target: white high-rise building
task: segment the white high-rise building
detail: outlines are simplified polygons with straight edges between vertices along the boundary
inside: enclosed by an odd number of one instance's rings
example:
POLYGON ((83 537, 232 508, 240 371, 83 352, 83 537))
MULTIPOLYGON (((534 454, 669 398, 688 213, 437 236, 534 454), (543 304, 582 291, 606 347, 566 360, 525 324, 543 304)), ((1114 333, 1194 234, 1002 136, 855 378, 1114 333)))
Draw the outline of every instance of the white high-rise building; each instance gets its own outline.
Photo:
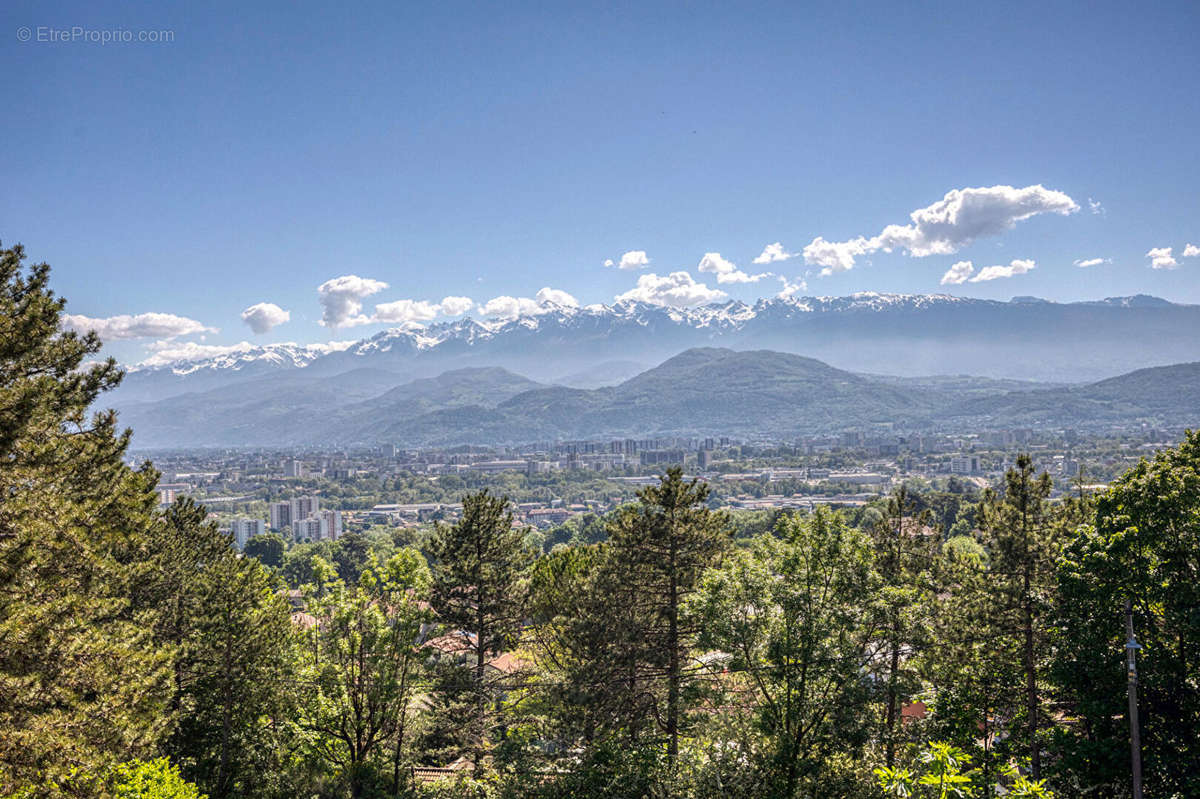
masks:
POLYGON ((342 516, 341 511, 335 510, 316 511, 312 516, 294 521, 292 527, 293 535, 296 540, 302 540, 307 539, 312 541, 329 540, 336 540, 341 537, 343 529, 342 516))
POLYGON ((327 524, 324 518, 318 516, 295 521, 292 526, 293 536, 297 541, 305 540, 314 541, 323 540, 327 535, 327 524))
POLYGON ((325 522, 325 535, 331 540, 336 540, 340 538, 342 534, 342 515, 340 510, 323 510, 315 514, 325 522))
POLYGON ((256 535, 266 534, 266 524, 265 520, 244 518, 242 519, 234 519, 231 523, 231 532, 235 546, 239 551, 243 550, 248 540, 256 535))

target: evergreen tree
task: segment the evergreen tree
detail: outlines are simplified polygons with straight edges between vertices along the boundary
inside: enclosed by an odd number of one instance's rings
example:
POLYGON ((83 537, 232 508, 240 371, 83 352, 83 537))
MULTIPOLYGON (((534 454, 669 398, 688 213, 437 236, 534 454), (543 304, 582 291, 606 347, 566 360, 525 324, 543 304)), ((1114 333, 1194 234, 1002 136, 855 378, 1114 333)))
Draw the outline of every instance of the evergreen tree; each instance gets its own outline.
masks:
POLYGON ((884 648, 880 678, 884 687, 884 705, 882 731, 886 767, 894 766, 899 721, 900 703, 920 687, 919 676, 913 667, 928 636, 928 617, 935 553, 941 540, 929 525, 930 514, 918 512, 908 489, 902 486, 887 502, 884 515, 871 529, 880 588, 876 605, 880 618, 884 648))
POLYGON ((153 527, 136 556, 133 604, 154 620, 155 641, 165 650, 174 652, 172 708, 175 726, 163 747, 186 774, 213 798, 260 795, 270 787, 265 775, 277 762, 291 666, 292 632, 288 607, 267 571, 254 559, 238 557, 228 536, 206 519, 206 510, 188 498, 179 498, 166 510, 161 523, 153 527))
POLYGON ((927 681, 933 698, 932 717, 926 724, 928 733, 970 752, 979 764, 984 792, 992 790, 998 770, 996 761, 1005 753, 996 751, 997 743, 1004 750, 1007 726, 1011 725, 1014 687, 1020 685, 1020 644, 995 611, 997 603, 986 551, 973 540, 968 548, 957 539, 946 544, 935 575, 939 593, 930 602, 931 639, 921 658, 921 672, 927 681))
POLYGON ((1031 456, 1024 454, 1018 456, 1015 467, 1006 473, 1003 498, 988 495, 981 509, 982 526, 989 537, 987 544, 991 558, 989 573, 993 601, 989 612, 1002 633, 1016 640, 1023 693, 1021 700, 1013 702, 1010 741, 1014 745, 1019 741, 1028 756, 1033 780, 1041 779, 1041 766, 1044 672, 1049 653, 1050 610, 1056 587, 1056 562, 1065 537, 1048 504, 1052 483, 1047 473, 1036 476, 1031 456), (1023 717, 1025 727, 1023 736, 1015 728, 1017 720, 1023 717))
POLYGON ((460 637, 470 679, 457 681, 469 691, 469 721, 459 729, 460 746, 470 757, 477 775, 481 772, 490 749, 492 708, 504 689, 497 679, 488 679, 487 661, 518 644, 525 616, 526 570, 532 556, 524 544, 524 531, 516 527, 508 499, 494 496, 486 490, 464 496, 462 517, 452 525, 439 524, 430 543, 433 608, 451 635, 460 637))
POLYGON ((122 461, 129 434, 118 434, 113 412, 88 413, 100 394, 118 384, 121 374, 113 360, 84 364, 101 349, 99 338, 59 330, 64 303, 48 288, 49 268, 45 263, 23 270, 24 251, 20 246, 0 250, 0 732, 0 793, 22 784, 37 784, 39 793, 51 794, 74 769, 103 773, 111 763, 146 754, 162 736, 168 719, 165 703, 169 693, 169 652, 155 652, 144 619, 132 613, 128 599, 130 571, 120 555, 132 549, 154 522, 156 475, 148 468, 133 472, 122 461))
POLYGON ((726 517, 707 508, 709 486, 696 480, 684 481, 680 467, 671 467, 658 483, 638 491, 638 502, 616 513, 610 527, 609 561, 631 595, 615 601, 628 601, 627 618, 646 626, 626 631, 634 636, 627 640, 635 661, 644 654, 649 656, 651 673, 658 668, 657 658, 666 658, 663 679, 666 689, 663 712, 656 714, 666 740, 668 764, 673 767, 677 761, 683 720, 684 663, 699 631, 697 626, 681 616, 682 606, 695 591, 704 570, 714 565, 727 547, 731 532, 726 517))

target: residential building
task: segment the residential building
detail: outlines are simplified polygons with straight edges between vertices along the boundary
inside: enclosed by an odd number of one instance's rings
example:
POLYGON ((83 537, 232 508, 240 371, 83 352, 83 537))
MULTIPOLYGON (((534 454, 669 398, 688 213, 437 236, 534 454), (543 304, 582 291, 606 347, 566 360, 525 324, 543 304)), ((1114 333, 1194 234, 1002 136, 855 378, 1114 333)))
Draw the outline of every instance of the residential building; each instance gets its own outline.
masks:
POLYGON ((301 497, 291 500, 291 512, 293 523, 297 520, 304 519, 314 516, 320 508, 319 498, 315 496, 308 496, 306 497, 301 497))
POLYGON ((314 514, 324 522, 324 537, 336 541, 342 536, 343 526, 341 510, 322 510, 314 514))
POLYGON ((977 474, 980 470, 980 461, 978 456, 974 455, 964 455, 951 457, 949 466, 951 474, 960 474, 964 475, 977 474))
POLYGON ((327 521, 321 517, 311 517, 294 521, 292 525, 293 538, 298 541, 321 541, 327 536, 327 521))
POLYGON ((292 501, 283 501, 270 503, 269 510, 270 529, 278 531, 291 526, 293 522, 292 507, 292 501))
POLYGON ((239 518, 232 521, 230 530, 235 546, 239 551, 243 550, 248 540, 256 535, 266 534, 266 521, 259 519, 239 518))

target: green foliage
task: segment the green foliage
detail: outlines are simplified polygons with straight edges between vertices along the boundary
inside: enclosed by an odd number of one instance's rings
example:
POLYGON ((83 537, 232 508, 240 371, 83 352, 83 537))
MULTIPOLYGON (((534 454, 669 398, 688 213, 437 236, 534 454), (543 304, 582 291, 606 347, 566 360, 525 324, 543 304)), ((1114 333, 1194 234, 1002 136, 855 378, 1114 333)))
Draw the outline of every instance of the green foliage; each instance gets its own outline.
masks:
POLYGON ((1034 778, 1040 777, 1045 696, 1042 684, 1049 660, 1050 612, 1056 585, 1056 563, 1063 544, 1064 532, 1047 501, 1053 485, 1047 473, 1036 476, 1032 458, 1022 454, 1006 474, 1003 499, 989 493, 980 508, 981 524, 986 534, 989 557, 987 618, 980 620, 998 633, 992 644, 997 660, 1007 657, 1007 663, 1021 679, 1007 681, 1008 696, 1000 698, 1002 711, 1010 721, 1007 744, 1029 758, 1034 778), (1018 718, 1023 721, 1022 729, 1015 729, 1018 718))
POLYGON ((842 518, 823 509, 811 518, 788 517, 781 521, 776 536, 760 537, 749 551, 737 551, 722 568, 708 572, 693 610, 702 627, 701 646, 730 654, 727 677, 720 682, 733 712, 748 713, 758 734, 750 751, 764 787, 773 797, 809 796, 832 769, 838 754, 861 752, 867 740, 870 721, 866 712, 871 691, 862 674, 870 659, 870 644, 878 632, 865 610, 874 589, 869 541, 862 533, 846 525, 842 518))
POLYGON ((49 266, 42 264, 23 270, 24 251, 20 246, 0 250, 0 690, 0 793, 22 784, 40 785, 36 795, 51 795, 78 769, 101 774, 110 764, 146 753, 159 741, 171 718, 167 708, 170 651, 155 651, 144 617, 129 607, 131 573, 128 557, 154 524, 156 474, 147 467, 134 472, 122 462, 128 437, 118 433, 112 412, 88 413, 97 396, 118 384, 121 374, 112 360, 83 365, 102 346, 96 336, 62 332, 58 323, 65 304, 48 289, 49 266))
POLYGON ((345 584, 326 561, 315 561, 317 583, 309 588, 309 611, 317 619, 301 649, 301 681, 310 687, 300 702, 297 712, 302 747, 311 759, 323 764, 354 797, 362 796, 373 785, 396 792, 407 784, 408 749, 412 722, 409 705, 423 678, 423 661, 418 648, 421 625, 430 619, 426 604, 431 580, 425 561, 417 551, 404 548, 383 565, 371 557, 357 585, 345 584))
POLYGON ((149 761, 133 761, 115 765, 111 779, 114 799, 207 799, 194 784, 183 779, 178 768, 174 766, 165 757, 149 761))
POLYGON ((255 558, 264 565, 273 568, 280 568, 283 564, 285 544, 281 536, 276 533, 266 533, 268 534, 254 536, 247 541, 243 551, 246 556, 255 558))
POLYGON ((228 796, 249 797, 261 795, 268 789, 267 775, 277 767, 282 742, 279 724, 287 709, 286 683, 291 677, 292 631, 287 603, 276 590, 273 578, 256 559, 239 557, 224 534, 206 519, 206 509, 183 497, 171 505, 137 553, 137 578, 132 595, 133 606, 154 623, 150 628, 160 649, 174 653, 171 706, 175 724, 162 747, 190 778, 215 799, 228 796))
POLYGON ((501 796, 525 799, 591 799, 596 796, 611 799, 665 799, 673 795, 673 780, 659 748, 651 746, 622 744, 615 741, 607 741, 588 750, 576 767, 541 784, 516 782, 507 787, 501 796))
POLYGON ((320 558, 326 562, 331 561, 333 554, 333 543, 326 541, 312 543, 308 542, 295 544, 284 555, 282 567, 283 576, 288 585, 294 589, 315 582, 317 578, 314 568, 314 559, 320 558))
POLYGON ((962 799, 979 796, 1034 797, 1053 799, 1054 793, 1047 788, 1044 780, 1031 780, 1021 774, 1014 768, 1005 769, 999 781, 990 784, 979 769, 969 768, 973 758, 970 754, 947 742, 933 742, 918 752, 914 763, 910 768, 882 767, 874 770, 879 786, 887 796, 904 797, 928 797, 932 799, 962 799))
POLYGON ((697 625, 682 616, 683 605, 696 590, 704 570, 715 564, 726 549, 731 535, 726 517, 707 508, 708 486, 696 480, 684 481, 680 467, 670 467, 658 485, 647 486, 638 492, 639 503, 622 508, 611 520, 609 558, 621 570, 622 579, 632 590, 634 628, 625 628, 637 638, 625 640, 632 646, 626 659, 636 674, 640 667, 665 670, 666 694, 662 711, 653 713, 667 741, 668 759, 673 767, 678 756, 679 737, 687 723, 682 692, 685 682, 684 663, 699 632, 697 625))
POLYGON ((933 575, 940 536, 929 526, 934 515, 929 511, 918 512, 919 503, 915 502, 905 487, 901 487, 888 501, 885 511, 871 529, 879 587, 874 606, 883 652, 873 669, 883 686, 882 732, 886 766, 893 766, 897 742, 902 736, 901 703, 922 689, 920 675, 916 668, 923 650, 928 646, 931 621, 929 617, 930 601, 934 591, 933 575))
POLYGON ((464 663, 443 665, 443 701, 467 715, 465 720, 445 718, 443 722, 455 725, 453 731, 443 728, 443 737, 457 742, 460 753, 469 757, 478 775, 489 750, 502 732, 492 727, 491 718, 501 691, 489 683, 486 667, 488 660, 516 645, 523 627, 526 589, 524 573, 533 555, 524 545, 524 531, 515 526, 509 501, 484 491, 464 496, 462 517, 452 525, 439 524, 430 544, 432 579, 432 606, 451 635, 459 641, 464 663))
POLYGON ((1200 433, 1190 431, 1178 447, 1161 451, 1151 460, 1143 460, 1097 499, 1095 524, 1083 526, 1066 550, 1060 572, 1055 674, 1079 716, 1079 722, 1057 742, 1067 779, 1079 789, 1114 796, 1128 784, 1128 722, 1124 712, 1126 687, 1123 602, 1133 600, 1135 636, 1143 647, 1138 659, 1145 786, 1147 796, 1200 795, 1200 741, 1194 733, 1200 726, 1200 594, 1200 433))

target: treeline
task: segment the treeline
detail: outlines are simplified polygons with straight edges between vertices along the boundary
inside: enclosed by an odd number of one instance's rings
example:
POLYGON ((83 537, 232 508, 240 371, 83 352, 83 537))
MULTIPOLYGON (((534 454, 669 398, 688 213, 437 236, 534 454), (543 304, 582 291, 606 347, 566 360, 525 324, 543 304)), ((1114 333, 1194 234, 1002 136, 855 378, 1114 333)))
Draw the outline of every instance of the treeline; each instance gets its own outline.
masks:
POLYGON ((709 507, 708 488, 672 470, 588 535, 546 551, 531 548, 505 497, 481 491, 463 497, 463 517, 415 545, 331 561, 314 551, 292 591, 278 569, 237 554, 200 507, 185 499, 158 511, 153 468, 122 463, 127 440, 111 413, 88 414, 96 398, 121 378, 113 361, 88 363, 101 342, 58 329, 63 303, 48 290, 46 265, 23 269, 20 247, 0 251, 0 794, 24 797, 645 797, 1126 796, 1130 790, 1123 607, 1131 600, 1140 652, 1142 742, 1147 796, 1200 796, 1200 434, 1136 466, 1101 497, 1049 502, 1050 480, 1024 455, 999 489, 966 506, 901 490, 872 514, 787 515, 736 536, 731 519, 709 507))

